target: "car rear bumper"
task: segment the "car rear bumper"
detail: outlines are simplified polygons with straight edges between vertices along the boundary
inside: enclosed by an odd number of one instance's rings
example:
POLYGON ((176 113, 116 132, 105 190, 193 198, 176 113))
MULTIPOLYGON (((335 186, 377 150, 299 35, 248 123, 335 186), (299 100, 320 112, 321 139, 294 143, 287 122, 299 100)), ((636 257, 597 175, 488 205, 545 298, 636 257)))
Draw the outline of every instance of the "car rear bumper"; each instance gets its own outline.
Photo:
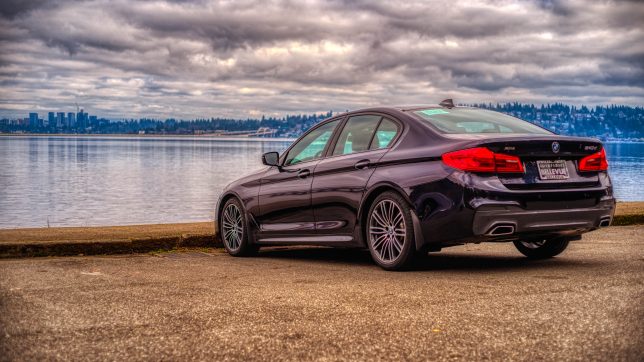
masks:
POLYGON ((562 202, 561 208, 541 210, 526 210, 516 206, 498 205, 484 205, 475 210, 472 226, 474 236, 483 236, 495 238, 504 237, 509 237, 516 234, 529 233, 540 234, 544 233, 553 234, 574 234, 610 225, 614 214, 615 200, 611 198, 600 201, 594 207, 576 208, 566 208, 566 203, 562 202))
POLYGON ((615 205, 610 179, 606 173, 599 173, 598 184, 589 187, 559 187, 518 190, 508 189, 496 176, 487 176, 458 172, 454 172, 437 182, 410 187, 409 199, 415 210, 414 224, 417 250, 428 246, 435 248, 472 242, 497 241, 507 241, 563 235, 574 237, 597 228, 610 225, 614 213, 615 205), (503 227, 495 231, 496 226, 503 227))

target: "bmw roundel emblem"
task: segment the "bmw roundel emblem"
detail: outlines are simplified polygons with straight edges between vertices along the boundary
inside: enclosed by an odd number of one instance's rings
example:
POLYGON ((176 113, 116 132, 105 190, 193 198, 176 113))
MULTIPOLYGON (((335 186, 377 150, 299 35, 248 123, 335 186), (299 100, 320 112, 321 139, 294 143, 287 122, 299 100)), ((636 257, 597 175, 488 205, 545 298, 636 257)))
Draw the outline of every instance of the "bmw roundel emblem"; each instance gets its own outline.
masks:
POLYGON ((560 145, 557 141, 553 142, 551 146, 552 148, 553 153, 558 153, 560 150, 560 145))

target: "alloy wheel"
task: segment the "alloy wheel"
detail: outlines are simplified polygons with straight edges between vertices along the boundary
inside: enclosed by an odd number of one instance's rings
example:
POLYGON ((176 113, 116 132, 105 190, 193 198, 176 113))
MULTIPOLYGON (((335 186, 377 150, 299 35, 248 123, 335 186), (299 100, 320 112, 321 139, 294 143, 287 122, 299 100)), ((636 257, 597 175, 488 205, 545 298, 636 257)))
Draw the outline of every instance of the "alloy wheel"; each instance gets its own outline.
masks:
POLYGON ((225 209, 223 213, 222 228, 222 235, 228 249, 235 251, 240 248, 243 236, 243 219, 239 208, 234 204, 229 204, 225 209))
POLYGON ((369 237, 374 252, 379 261, 385 263, 392 263, 401 255, 407 238, 405 220, 402 209, 393 201, 385 199, 379 202, 374 208, 370 216, 369 225, 369 237))

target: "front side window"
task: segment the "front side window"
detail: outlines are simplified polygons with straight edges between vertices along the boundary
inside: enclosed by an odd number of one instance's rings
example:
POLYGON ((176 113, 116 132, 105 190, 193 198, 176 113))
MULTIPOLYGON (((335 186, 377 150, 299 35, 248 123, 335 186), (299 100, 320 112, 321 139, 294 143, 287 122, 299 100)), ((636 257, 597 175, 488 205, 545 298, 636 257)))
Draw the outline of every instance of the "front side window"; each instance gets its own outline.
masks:
POLYGON ((316 159, 321 157, 328 142, 335 128, 339 124, 339 119, 325 124, 316 128, 307 134, 292 147, 287 156, 284 165, 287 166, 316 159))
POLYGON ((374 136, 370 149, 374 150, 389 147, 396 136, 398 132, 398 127, 396 123, 388 119, 383 118, 378 127, 374 136))
POLYGON ((333 151, 333 155, 341 155, 354 153, 369 150, 370 143, 375 130, 379 123, 382 116, 372 115, 362 115, 360 116, 354 116, 349 118, 340 135, 333 151))
POLYGON ((448 109, 436 108, 430 109, 414 111, 420 118, 436 127, 441 133, 457 134, 509 133, 528 134, 553 134, 542 128, 517 118, 497 112, 473 108, 458 108, 448 109))

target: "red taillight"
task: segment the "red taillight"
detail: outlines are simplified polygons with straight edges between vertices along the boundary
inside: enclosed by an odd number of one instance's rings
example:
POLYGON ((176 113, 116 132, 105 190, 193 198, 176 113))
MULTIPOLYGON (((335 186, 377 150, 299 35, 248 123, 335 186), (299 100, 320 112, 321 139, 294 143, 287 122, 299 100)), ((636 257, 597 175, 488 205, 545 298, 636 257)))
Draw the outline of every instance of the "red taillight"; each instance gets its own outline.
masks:
POLYGON ((483 147, 479 147, 446 153, 442 155, 443 162, 447 165, 464 171, 475 172, 488 172, 511 173, 523 173, 524 169, 519 157, 505 154, 495 153, 488 149, 483 147))
POLYGON ((494 155, 496 166, 496 172, 513 173, 523 173, 524 171, 523 165, 519 157, 505 154, 495 153, 494 155))
POLYGON ((603 149, 596 153, 590 155, 583 158, 579 161, 579 171, 604 171, 608 169, 608 163, 606 157, 605 150, 603 149))

